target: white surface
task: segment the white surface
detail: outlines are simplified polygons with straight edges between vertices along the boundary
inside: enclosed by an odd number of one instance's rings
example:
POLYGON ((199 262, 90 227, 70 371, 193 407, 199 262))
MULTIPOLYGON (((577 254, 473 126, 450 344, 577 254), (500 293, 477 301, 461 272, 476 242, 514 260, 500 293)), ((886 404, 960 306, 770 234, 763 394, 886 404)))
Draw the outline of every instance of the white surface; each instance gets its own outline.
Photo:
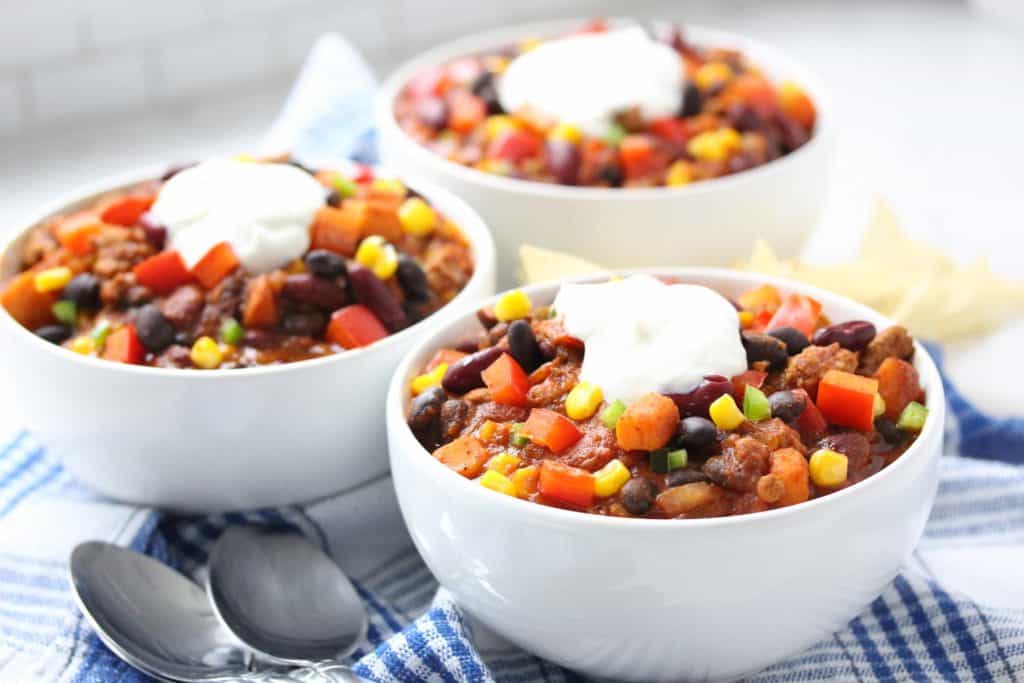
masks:
MULTIPOLYGON (((905 563, 920 536, 936 493, 945 406, 939 376, 927 353, 919 347, 914 357, 932 412, 916 443, 888 468, 848 489, 792 507, 736 517, 684 521, 623 519, 564 511, 500 495, 456 474, 424 451, 404 421, 410 380, 440 345, 451 343, 479 324, 471 313, 418 343, 396 372, 387 396, 387 425, 392 474, 400 506, 414 543, 431 571, 467 612, 518 646, 556 663, 609 680, 702 680, 734 677, 761 668, 807 647, 842 626, 872 601, 905 563), (494 533, 498 529, 516 529, 515 537, 494 533), (538 571, 544 572, 544 590, 538 590, 538 571)), ((696 269, 659 270, 734 296, 759 282, 759 275, 696 269)), ((867 319, 884 328, 886 320, 862 306, 814 288, 798 288, 820 300, 831 319, 867 319)), ((558 285, 528 287, 536 306, 550 302, 558 285)))

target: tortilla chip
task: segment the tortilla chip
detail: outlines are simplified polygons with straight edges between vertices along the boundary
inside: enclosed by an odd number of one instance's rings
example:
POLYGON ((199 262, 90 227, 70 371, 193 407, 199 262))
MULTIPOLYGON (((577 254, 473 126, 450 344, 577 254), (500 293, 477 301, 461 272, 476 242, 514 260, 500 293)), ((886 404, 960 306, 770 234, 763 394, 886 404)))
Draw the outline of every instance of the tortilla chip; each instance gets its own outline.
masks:
POLYGON ((522 284, 531 284, 573 276, 584 275, 605 270, 599 266, 583 259, 569 254, 524 244, 519 248, 520 266, 519 279, 522 284))

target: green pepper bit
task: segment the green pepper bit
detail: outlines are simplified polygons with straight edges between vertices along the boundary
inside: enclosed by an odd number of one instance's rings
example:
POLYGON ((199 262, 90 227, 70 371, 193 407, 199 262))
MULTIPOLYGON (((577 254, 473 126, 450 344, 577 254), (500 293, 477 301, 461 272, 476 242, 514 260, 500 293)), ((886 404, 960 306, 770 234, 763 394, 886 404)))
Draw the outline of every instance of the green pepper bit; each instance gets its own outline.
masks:
POLYGON ((900 416, 897 423, 898 427, 904 430, 917 432, 923 428, 929 411, 925 406, 915 401, 913 401, 905 407, 900 416))
POLYGON ((244 335, 244 328, 233 318, 227 318, 221 324, 219 332, 221 340, 226 344, 235 345, 239 344, 242 340, 244 335))
POLYGON ((77 318, 77 306, 73 301, 67 300, 59 300, 52 305, 52 311, 56 319, 64 325, 74 326, 77 318))
POLYGON ((515 422, 510 429, 509 441, 510 445, 517 447, 525 447, 529 442, 528 437, 521 433, 524 423, 515 422))
POLYGON ((682 468, 686 466, 688 462, 688 454, 685 449, 671 450, 667 448, 662 448, 650 453, 650 468, 656 473, 665 474, 673 470, 682 468))
POLYGON ((749 384, 746 384, 743 399, 743 412, 745 416, 749 421, 754 422, 770 418, 771 412, 770 404, 765 394, 759 389, 749 384))
POLYGON ((600 417, 601 422, 610 430, 615 430, 617 423, 626 409, 626 405, 620 400, 616 399, 603 411, 600 417))
POLYGON ((112 329, 110 324, 108 321, 104 320, 98 323, 92 330, 90 334, 95 343, 98 350, 103 348, 108 337, 112 329))

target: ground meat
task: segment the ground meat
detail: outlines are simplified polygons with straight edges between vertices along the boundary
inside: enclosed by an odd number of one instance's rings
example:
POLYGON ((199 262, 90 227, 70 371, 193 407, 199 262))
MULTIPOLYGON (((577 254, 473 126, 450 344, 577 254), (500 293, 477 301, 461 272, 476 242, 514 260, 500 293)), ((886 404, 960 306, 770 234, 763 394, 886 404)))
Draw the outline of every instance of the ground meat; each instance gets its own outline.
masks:
POLYGON ((152 293, 145 287, 137 283, 134 274, 130 271, 125 271, 117 274, 102 282, 100 289, 100 298, 105 305, 114 306, 132 307, 141 305, 152 298, 152 293))
POLYGON ((428 282, 432 290, 438 293, 439 298, 445 302, 451 300, 467 283, 472 273, 472 265, 468 251, 463 247, 455 243, 446 242, 437 244, 427 250, 423 260, 423 267, 426 273, 428 282))
POLYGON ((34 265, 59 248, 59 244, 53 234, 50 225, 44 225, 34 229, 28 234, 22 254, 23 266, 29 267, 34 265))
POLYGON ((206 295, 206 302, 193 333, 193 337, 207 336, 216 337, 223 320, 227 318, 237 318, 243 301, 247 279, 244 273, 239 269, 228 275, 210 291, 206 295))
POLYGON ((704 473, 714 482, 728 489, 744 492, 755 492, 758 479, 768 472, 770 451, 765 444, 754 438, 732 434, 723 441, 721 455, 710 457, 703 467, 704 473))
POLYGON ((155 253, 154 247, 146 240, 144 232, 139 228, 131 228, 107 226, 95 238, 96 252, 96 259, 92 272, 100 278, 110 278, 129 271, 137 264, 155 253))
POLYGON ((153 364, 158 367, 171 368, 188 368, 192 366, 189 348, 181 345, 171 345, 153 359, 153 364))
POLYGON ((579 364, 568 362, 565 358, 558 357, 546 366, 549 371, 547 378, 531 387, 528 393, 528 398, 532 405, 548 405, 559 402, 578 382, 580 368, 579 364))
POLYGON ((199 288, 193 285, 185 285, 177 289, 160 304, 162 314, 179 330, 188 330, 194 325, 204 303, 203 293, 199 288))
POLYGON ((440 415, 440 430, 442 442, 448 442, 460 436, 468 423, 470 411, 470 403, 459 399, 449 399, 442 404, 440 415))
POLYGON ((557 456, 557 459, 566 464, 593 472, 601 468, 611 460, 622 455, 624 451, 619 447, 614 433, 606 428, 592 424, 584 432, 582 438, 566 451, 557 456))
POLYGON ((827 371, 833 369, 849 372, 854 372, 857 366, 858 358, 855 352, 841 348, 837 342, 827 346, 809 346, 795 356, 790 357, 787 367, 783 372, 782 381, 783 387, 789 389, 802 388, 810 394, 815 395, 818 383, 827 371))
POLYGON ((859 365, 857 369, 858 373, 866 375, 873 375, 886 358, 893 357, 904 359, 910 358, 914 352, 913 340, 906 328, 899 326, 892 326, 879 333, 868 345, 861 356, 859 365))
POLYGON ((783 448, 792 448, 806 455, 806 447, 803 443, 799 433, 780 419, 770 419, 757 422, 743 422, 737 430, 739 434, 753 438, 766 445, 770 452, 783 448))

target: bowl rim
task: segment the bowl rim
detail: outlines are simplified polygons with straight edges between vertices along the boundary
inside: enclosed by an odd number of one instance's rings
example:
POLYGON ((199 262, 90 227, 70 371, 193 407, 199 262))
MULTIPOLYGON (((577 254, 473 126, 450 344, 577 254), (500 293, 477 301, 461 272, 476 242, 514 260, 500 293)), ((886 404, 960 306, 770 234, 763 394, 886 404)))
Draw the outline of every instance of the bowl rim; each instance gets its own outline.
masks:
MULTIPOLYGON (((914 364, 928 390, 929 419, 913 444, 894 462, 875 474, 842 490, 794 505, 749 514, 693 519, 658 519, 615 517, 588 513, 530 502, 493 492, 447 468, 419 443, 406 423, 406 407, 409 397, 407 378, 411 373, 413 362, 438 345, 438 340, 449 334, 452 328, 470 321, 471 312, 450 320, 419 341, 409 350, 396 370, 388 390, 386 407, 390 457, 393 473, 396 459, 410 458, 410 467, 422 468, 428 476, 437 476, 440 487, 452 486, 451 495, 476 496, 479 505, 498 505, 497 509, 513 514, 532 516, 532 523, 573 524, 596 528, 614 528, 674 531, 683 528, 701 529, 711 527, 758 524, 772 524, 776 521, 815 510, 844 504, 849 498, 871 490, 910 466, 911 461, 927 457, 925 446, 936 441, 935 458, 940 453, 945 422, 946 402, 943 384, 937 366, 926 348, 915 339, 914 364)), ((783 278, 722 268, 656 266, 609 270, 534 284, 519 288, 531 296, 553 293, 564 283, 599 281, 610 276, 626 276, 639 273, 698 278, 732 278, 743 284, 773 284, 787 291, 807 294, 821 301, 825 308, 840 306, 878 325, 897 324, 871 308, 853 300, 818 287, 783 278)), ((503 293, 498 293, 481 304, 492 305, 503 293)))
MULTIPOLYGON (((460 214, 462 218, 452 219, 468 241, 474 263, 473 274, 454 298, 423 320, 368 346, 295 362, 239 368, 196 371, 112 362, 101 358, 81 355, 43 340, 15 320, 4 307, 0 306, 0 335, 25 334, 27 343, 36 343, 42 352, 53 354, 56 360, 80 363, 96 368, 151 377, 165 376, 191 381, 213 381, 225 377, 246 378, 286 372, 295 372, 352 359, 356 361, 372 353, 383 351, 422 331, 424 327, 456 313, 468 305, 468 292, 495 277, 498 257, 492 231, 477 210, 452 192, 414 174, 397 173, 385 165, 372 165, 374 173, 401 179, 437 206, 444 215, 460 214)), ((10 230, 0 238, 0 270, 14 247, 32 230, 48 219, 71 210, 74 206, 92 201, 110 193, 126 190, 143 183, 158 179, 167 171, 168 165, 151 165, 143 168, 117 174, 79 187, 33 212, 22 227, 10 230)))
MULTIPOLYGON (((814 131, 807 143, 793 152, 765 164, 737 173, 701 181, 678 187, 612 188, 569 186, 490 174, 446 159, 416 142, 399 126, 394 114, 393 103, 412 76, 421 69, 533 34, 553 33, 583 24, 587 19, 575 18, 526 23, 469 34, 426 50, 404 62, 385 79, 376 97, 375 117, 380 139, 390 138, 431 172, 453 176, 459 180, 484 186, 492 190, 578 201, 607 201, 618 200, 641 201, 688 196, 729 189, 784 170, 820 149, 828 147, 833 136, 831 106, 828 91, 814 71, 773 45, 742 35, 697 24, 682 24, 685 33, 695 37, 697 42, 707 42, 757 55, 757 62, 771 70, 773 66, 797 81, 810 94, 817 113, 814 131)), ((607 19, 611 25, 648 25, 655 22, 649 19, 640 20, 617 17, 607 19)))

